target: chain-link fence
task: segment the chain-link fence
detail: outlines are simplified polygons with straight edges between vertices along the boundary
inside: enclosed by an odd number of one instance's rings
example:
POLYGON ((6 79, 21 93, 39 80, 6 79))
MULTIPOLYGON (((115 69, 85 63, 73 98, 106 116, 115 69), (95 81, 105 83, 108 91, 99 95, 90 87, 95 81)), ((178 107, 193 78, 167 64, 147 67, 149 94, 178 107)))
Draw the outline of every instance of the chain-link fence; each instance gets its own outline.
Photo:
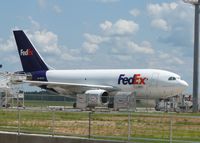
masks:
POLYGON ((90 138, 107 139, 120 140, 132 142, 196 142, 200 142, 200 116, 194 116, 186 114, 178 114, 156 113, 144 113, 126 112, 122 113, 118 112, 74 112, 58 111, 50 110, 52 111, 26 110, 10 110, 0 110, 0 131, 18 132, 19 136, 22 133, 49 134, 53 136, 57 135, 68 136, 74 136, 90 138))

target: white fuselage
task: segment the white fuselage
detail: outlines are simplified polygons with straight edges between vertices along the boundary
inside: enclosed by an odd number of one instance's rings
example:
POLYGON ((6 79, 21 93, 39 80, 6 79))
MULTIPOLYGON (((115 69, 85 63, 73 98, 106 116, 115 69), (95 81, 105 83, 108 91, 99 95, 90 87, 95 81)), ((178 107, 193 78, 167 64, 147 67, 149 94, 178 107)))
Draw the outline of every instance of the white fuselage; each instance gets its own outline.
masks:
MULTIPOLYGON (((136 97, 143 98, 148 96, 148 98, 163 98, 176 95, 181 93, 185 90, 188 85, 185 81, 181 80, 180 76, 174 73, 162 70, 148 69, 130 69, 132 70, 124 69, 120 69, 118 70, 114 69, 112 70, 48 70, 46 74, 47 80, 50 82, 73 83, 85 84, 100 85, 106 85, 115 87, 120 90, 118 91, 121 92, 128 92, 135 93, 136 97)), ((67 94, 73 93, 75 94, 83 92, 81 91, 83 90, 71 89, 62 91, 62 89, 56 87, 53 89, 60 93, 67 94)), ((113 94, 115 94, 114 91, 113 94)))

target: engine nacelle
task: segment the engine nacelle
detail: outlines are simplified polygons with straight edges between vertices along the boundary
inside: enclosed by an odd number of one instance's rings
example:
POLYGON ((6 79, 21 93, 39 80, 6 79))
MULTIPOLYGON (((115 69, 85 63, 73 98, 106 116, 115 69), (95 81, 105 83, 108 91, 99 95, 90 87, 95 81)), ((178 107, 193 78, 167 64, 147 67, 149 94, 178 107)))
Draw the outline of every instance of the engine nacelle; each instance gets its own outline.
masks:
POLYGON ((92 107, 105 105, 108 104, 109 100, 108 96, 108 92, 104 90, 98 89, 100 90, 89 90, 85 92, 85 96, 87 96, 87 103, 88 107, 92 107))

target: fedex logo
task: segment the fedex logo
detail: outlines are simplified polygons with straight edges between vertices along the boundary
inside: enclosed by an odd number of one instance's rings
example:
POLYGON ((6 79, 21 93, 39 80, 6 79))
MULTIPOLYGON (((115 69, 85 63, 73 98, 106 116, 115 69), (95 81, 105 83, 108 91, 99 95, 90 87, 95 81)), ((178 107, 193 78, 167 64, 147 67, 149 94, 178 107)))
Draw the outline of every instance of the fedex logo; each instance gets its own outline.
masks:
POLYGON ((33 54, 33 50, 32 49, 28 49, 24 51, 22 48, 20 51, 20 55, 23 56, 32 56, 33 54))
POLYGON ((145 81, 149 79, 145 77, 144 78, 140 76, 142 75, 140 74, 134 74, 133 77, 126 77, 125 74, 120 74, 118 80, 118 84, 128 85, 126 84, 131 85, 131 84, 136 85, 145 85, 145 81))

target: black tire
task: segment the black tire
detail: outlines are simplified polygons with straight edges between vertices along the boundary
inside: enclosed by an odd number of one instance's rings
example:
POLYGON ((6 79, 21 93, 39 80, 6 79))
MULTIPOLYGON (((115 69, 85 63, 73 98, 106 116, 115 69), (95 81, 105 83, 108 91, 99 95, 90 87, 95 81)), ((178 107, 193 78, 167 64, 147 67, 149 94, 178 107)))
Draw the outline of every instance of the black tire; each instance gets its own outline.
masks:
POLYGON ((108 108, 114 108, 114 103, 109 103, 108 106, 108 108))
POLYGON ((73 108, 76 108, 77 106, 77 104, 75 103, 73 103, 73 108))
POLYGON ((157 111, 161 111, 160 110, 158 106, 157 104, 155 107, 156 112, 157 111))

